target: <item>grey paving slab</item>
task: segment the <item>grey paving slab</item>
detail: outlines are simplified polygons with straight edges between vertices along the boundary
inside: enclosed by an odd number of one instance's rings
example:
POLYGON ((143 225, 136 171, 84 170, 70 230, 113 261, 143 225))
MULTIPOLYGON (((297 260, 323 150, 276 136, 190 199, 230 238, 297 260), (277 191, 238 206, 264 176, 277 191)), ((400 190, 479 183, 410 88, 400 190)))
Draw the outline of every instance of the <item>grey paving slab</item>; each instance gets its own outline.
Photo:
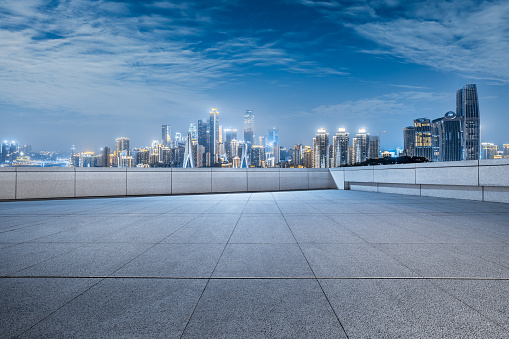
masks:
POLYGON ((282 213, 285 214, 294 214, 298 213, 300 214, 304 213, 315 214, 321 213, 316 209, 308 204, 297 202, 292 202, 294 201, 290 202, 278 202, 277 205, 282 213))
POLYGON ((81 245, 80 244, 70 243, 21 243, 5 248, 0 248, 0 276, 7 276, 52 258, 69 251, 81 245))
POLYGON ((365 241, 354 233, 339 224, 326 215, 286 215, 285 219, 298 243, 364 243, 365 241))
POLYGON ((224 281, 212 280, 208 285, 184 333, 184 338, 312 338, 346 338, 337 319, 331 309, 319 286, 315 280, 228 280, 224 281))
POLYGON ((89 244, 75 249, 18 272, 14 275, 21 276, 99 276, 104 276, 110 274, 147 250, 151 245, 145 244, 112 244, 114 243, 102 244, 89 244))
POLYGON ((249 203, 244 207, 243 211, 244 213, 257 214, 280 214, 281 212, 279 208, 275 203, 269 204, 259 204, 249 203))
POLYGON ((90 338, 179 338, 206 284, 206 280, 119 279, 105 279, 85 293, 66 305, 56 312, 26 332, 23 338, 42 338, 61 337, 73 338, 77 337, 90 338))
POLYGON ((469 253, 457 251, 448 244, 374 244, 378 249, 395 259, 421 276, 430 277, 509 277, 509 269, 500 265, 486 261, 469 253))
POLYGON ((159 244, 152 247, 147 251, 114 273, 113 276, 157 277, 209 277, 212 273, 215 266, 225 246, 224 244, 159 244))
POLYGON ((54 312, 90 287, 98 281, 97 279, 52 279, 48 278, 44 279, 0 278, 0 337, 7 338, 16 337, 29 329, 40 321, 54 312))
POLYGON ((446 337, 463 338, 501 338, 506 337, 507 333, 505 329, 460 301, 435 286, 430 281, 416 280, 319 280, 322 286, 350 338, 442 338, 446 337))
POLYGON ((509 281, 505 280, 433 280, 433 284, 444 290, 467 305, 471 307, 482 315, 506 329, 509 334, 508 308, 509 308, 507 297, 509 294, 509 281))
POLYGON ((243 215, 238 222, 230 240, 231 243, 295 243, 295 240, 288 227, 284 219, 281 215, 277 215, 245 216, 243 215))
POLYGON ((509 268, 509 244, 505 243, 497 244, 499 243, 485 244, 473 244, 469 243, 467 244, 455 244, 451 245, 452 248, 458 251, 470 256, 474 256, 488 262, 497 264, 506 268, 509 268))
POLYGON ((213 275, 215 277, 312 277, 313 275, 302 253, 297 244, 228 244, 218 263, 213 275))
POLYGON ((300 244, 303 252, 317 277, 412 277, 417 276, 417 274, 394 259, 373 247, 371 244, 300 244))
POLYGON ((235 227, 238 217, 233 218, 229 223, 220 222, 216 223, 207 219, 202 217, 203 218, 198 218, 204 223, 199 226, 188 225, 180 229, 170 236, 162 241, 164 243, 219 243, 226 244, 228 241, 235 227))

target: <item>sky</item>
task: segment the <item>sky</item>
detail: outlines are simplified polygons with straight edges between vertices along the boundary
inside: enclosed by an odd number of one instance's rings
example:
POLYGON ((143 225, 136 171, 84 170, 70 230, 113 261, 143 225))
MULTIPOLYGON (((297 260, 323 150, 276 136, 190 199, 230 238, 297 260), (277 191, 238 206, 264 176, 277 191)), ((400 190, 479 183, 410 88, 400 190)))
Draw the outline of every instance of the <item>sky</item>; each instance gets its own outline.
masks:
POLYGON ((172 124, 172 132, 186 133, 189 124, 208 117, 211 108, 218 108, 222 128, 236 128, 241 141, 243 137, 243 113, 248 109, 255 111, 255 136, 265 135, 268 128, 278 127, 280 144, 288 148, 298 144, 310 145, 318 128, 325 128, 332 135, 342 126, 353 136, 361 128, 381 137, 381 147, 388 150, 403 146, 402 128, 413 124, 414 119, 425 117, 436 119, 455 108, 455 92, 466 84, 477 83, 480 105, 482 142, 509 143, 509 1, 440 1, 356 0, 342 1, 288 0, 166 1, 0 0, 0 138, 32 145, 34 150, 69 150, 73 143, 78 151, 96 151, 105 146, 114 147, 116 137, 130 137, 132 147, 146 146, 161 138, 161 124, 172 124))

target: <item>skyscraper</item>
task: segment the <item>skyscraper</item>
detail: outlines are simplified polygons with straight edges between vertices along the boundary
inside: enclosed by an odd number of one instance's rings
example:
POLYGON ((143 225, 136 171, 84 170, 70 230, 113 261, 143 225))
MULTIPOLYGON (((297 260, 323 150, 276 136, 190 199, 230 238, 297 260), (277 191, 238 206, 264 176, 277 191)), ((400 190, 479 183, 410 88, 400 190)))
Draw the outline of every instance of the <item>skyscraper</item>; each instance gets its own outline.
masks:
POLYGON ((353 163, 359 163, 363 162, 368 159, 369 153, 369 146, 370 134, 364 129, 359 129, 358 132, 353 140, 353 155, 354 159, 353 163))
POLYGON ((415 129, 413 126, 409 126, 404 128, 403 127, 404 146, 403 155, 406 156, 413 157, 415 154, 415 129))
POLYGON ((189 126, 188 131, 188 136, 190 133, 191 140, 197 140, 198 135, 197 130, 196 124, 195 123, 191 123, 189 126))
POLYGON ((252 110, 246 110, 244 116, 244 141, 247 145, 248 150, 248 154, 250 154, 250 150, 251 146, 255 144, 254 139, 254 115, 252 110))
POLYGON ((116 156, 119 157, 122 151, 126 151, 127 155, 129 155, 130 147, 129 148, 129 143, 130 139, 125 137, 121 137, 116 139, 116 156))
POLYGON ((379 142, 379 136, 370 136, 369 141, 369 154, 368 158, 371 159, 375 159, 379 158, 380 143, 379 142))
POLYGON ((236 140, 237 138, 237 130, 235 129, 225 129, 224 132, 225 136, 224 140, 224 144, 225 152, 229 162, 233 161, 231 160, 237 155, 232 155, 232 153, 237 153, 232 151, 232 140, 236 140))
POLYGON ((329 168, 329 133, 327 133, 325 129, 319 129, 313 141, 313 168, 329 168))
POLYGON ((334 167, 339 167, 347 164, 348 162, 349 133, 344 128, 339 128, 335 136, 333 136, 333 151, 332 155, 334 167))
POLYGON ((419 157, 423 157, 431 161, 432 159, 432 143, 431 124, 429 118, 414 119, 415 139, 415 151, 414 155, 419 157))
POLYGON ((455 113, 451 111, 446 113, 444 117, 433 120, 432 125, 432 161, 458 161, 462 160, 462 143, 461 122, 461 118, 455 113))
POLYGON ((162 125, 162 145, 165 146, 170 146, 171 142, 171 125, 162 125))
POLYGON ((265 147, 258 145, 252 145, 251 158, 251 165, 255 167, 262 167, 264 166, 265 158, 265 147))
POLYGON ((463 138, 462 145, 463 143, 463 160, 478 160, 480 153, 480 139, 481 141, 480 132, 480 118, 478 96, 477 89, 475 84, 467 84, 461 89, 457 91, 456 100, 456 114, 461 118, 463 138))
POLYGON ((279 129, 275 128, 270 128, 272 129, 268 129, 267 136, 267 142, 268 146, 270 144, 279 143, 278 137, 279 131, 279 129))
POLYGON ((109 147, 105 147, 103 148, 102 157, 102 167, 109 167, 110 163, 110 149, 109 147))
POLYGON ((509 158, 509 144, 503 144, 503 158, 509 158))
POLYGON ((209 122, 209 148, 211 163, 217 163, 217 157, 219 150, 219 113, 216 108, 213 108, 210 113, 209 122))
POLYGON ((486 160, 490 159, 494 159, 497 154, 498 149, 497 145, 496 145, 492 143, 481 143, 481 159, 486 160))

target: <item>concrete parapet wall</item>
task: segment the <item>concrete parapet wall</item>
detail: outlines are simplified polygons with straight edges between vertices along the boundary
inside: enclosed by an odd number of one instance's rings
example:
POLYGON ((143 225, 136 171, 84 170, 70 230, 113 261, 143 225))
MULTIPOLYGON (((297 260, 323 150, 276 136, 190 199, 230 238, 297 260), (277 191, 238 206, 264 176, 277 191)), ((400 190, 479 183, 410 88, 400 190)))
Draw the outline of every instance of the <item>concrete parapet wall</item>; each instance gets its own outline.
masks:
POLYGON ((406 164, 375 166, 336 168, 329 169, 338 189, 346 189, 390 193, 462 199, 509 203, 509 159, 495 159, 493 160, 447 162, 413 164, 406 164))
POLYGON ((191 169, 171 168, 27 168, 20 167, 13 168, 0 168, 0 200, 83 197, 93 197, 139 195, 157 195, 211 193, 246 192, 291 190, 322 189, 336 188, 335 181, 328 169, 288 169, 270 168, 266 169, 196 168, 191 169))

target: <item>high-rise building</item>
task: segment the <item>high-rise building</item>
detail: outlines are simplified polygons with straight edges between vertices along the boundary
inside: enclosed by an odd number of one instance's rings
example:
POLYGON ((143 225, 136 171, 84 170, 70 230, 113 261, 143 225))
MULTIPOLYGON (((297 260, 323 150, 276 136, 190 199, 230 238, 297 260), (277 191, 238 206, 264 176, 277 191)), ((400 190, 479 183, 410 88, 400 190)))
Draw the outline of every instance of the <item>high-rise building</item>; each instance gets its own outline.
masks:
POLYGON ((121 137, 116 139, 116 151, 115 155, 118 157, 119 157, 122 151, 126 151, 126 154, 129 155, 130 148, 129 145, 130 139, 125 137, 121 137))
POLYGON ((303 166, 304 164, 303 145, 301 144, 299 145, 294 145, 294 146, 293 150, 290 150, 290 154, 292 161, 293 166, 299 167, 297 166, 303 166))
POLYGON ((251 146, 255 144, 254 137, 254 115, 253 110, 246 110, 244 116, 244 141, 247 145, 248 150, 248 154, 250 154, 250 150, 251 146))
POLYGON ((171 146, 171 125, 162 125, 162 145, 165 146, 171 146))
POLYGON ((370 136, 369 141, 369 159, 375 159, 379 158, 380 145, 379 140, 379 136, 370 136))
POLYGON ((312 148, 309 146, 304 146, 303 153, 304 168, 313 168, 314 166, 314 155, 313 148, 312 148))
POLYGON ((195 123, 191 123, 189 126, 188 131, 188 136, 190 133, 191 140, 197 140, 198 135, 197 131, 197 127, 195 123))
POLYGON ((232 156, 232 144, 231 146, 232 140, 237 140, 237 130, 235 129, 225 129, 224 132, 225 136, 224 140, 224 144, 225 152, 229 162, 232 162, 232 160, 234 156, 232 156))
POLYGON ((495 159, 495 157, 498 153, 497 154, 498 149, 497 145, 496 145, 492 143, 481 143, 481 159, 486 160, 491 159, 495 159))
POLYGON ((369 153, 369 148, 370 144, 369 142, 370 138, 370 134, 364 129, 359 129, 357 134, 355 138, 353 138, 353 153, 354 159, 353 163, 359 163, 363 162, 368 159, 369 153))
POLYGON ((258 167, 264 167, 265 159, 265 147, 258 145, 252 145, 251 152, 251 166, 258 167))
POLYGON ((509 158, 509 144, 503 144, 503 158, 509 158))
POLYGON ((0 164, 4 164, 7 158, 10 148, 8 141, 4 140, 1 145, 0 158, 0 164))
POLYGON ((329 133, 327 133, 325 129, 319 129, 313 141, 313 168, 328 168, 329 164, 329 133))
POLYGON ((272 129, 268 129, 267 136, 267 145, 277 143, 279 143, 278 137, 279 131, 279 129, 275 128, 270 128, 272 129))
POLYGON ((413 126, 409 126, 404 128, 403 127, 404 146, 403 155, 406 156, 413 157, 415 154, 415 129, 413 126))
POLYGON ((219 142, 220 138, 219 129, 219 113, 216 108, 213 108, 210 113, 209 120, 209 150, 211 157, 211 161, 214 165, 217 161, 217 156, 219 153, 219 142))
POLYGON ((338 167, 346 165, 348 161, 349 134, 345 128, 339 128, 335 136, 333 136, 333 154, 332 152, 333 166, 338 167))
POLYGON ((432 159, 432 141, 431 126, 430 119, 426 118, 414 119, 415 139, 415 148, 414 155, 418 157, 423 157, 431 161, 432 159))
POLYGON ((478 96, 477 89, 475 84, 467 84, 461 89, 457 91, 456 100, 456 114, 461 118, 463 138, 463 160, 478 160, 479 158, 481 136, 480 125, 480 118, 478 96))
POLYGON ((110 148, 108 147, 104 147, 102 153, 102 167, 109 167, 110 165, 110 148))
POLYGON ((444 117, 433 120, 431 127, 432 127, 432 161, 458 161, 462 160, 462 143, 461 122, 461 118, 455 113, 449 110, 444 117))
POLYGON ((206 159, 205 155, 209 152, 209 144, 208 146, 209 137, 208 124, 202 120, 198 120, 198 144, 204 146, 204 153, 202 159, 202 166, 205 167, 206 165, 206 159))

